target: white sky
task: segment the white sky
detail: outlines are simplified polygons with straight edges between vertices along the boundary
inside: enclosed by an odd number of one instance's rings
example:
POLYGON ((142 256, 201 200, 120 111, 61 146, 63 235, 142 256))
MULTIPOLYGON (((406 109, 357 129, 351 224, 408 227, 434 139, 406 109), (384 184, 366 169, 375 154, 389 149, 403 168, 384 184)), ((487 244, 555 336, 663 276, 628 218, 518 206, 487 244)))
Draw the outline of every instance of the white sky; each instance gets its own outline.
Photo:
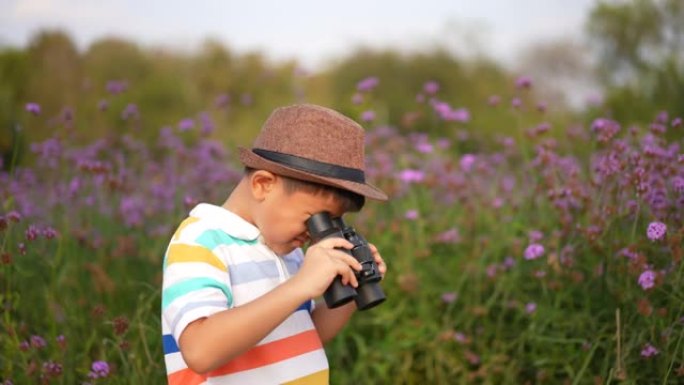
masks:
POLYGON ((143 45, 157 45, 190 50, 209 36, 220 41, 236 52, 261 51, 273 60, 296 58, 306 67, 314 68, 332 59, 343 56, 352 49, 361 45, 412 50, 441 46, 460 53, 483 53, 508 62, 513 61, 521 50, 532 42, 563 38, 581 39, 584 21, 595 0, 354 0, 336 1, 312 0, 184 0, 0 0, 0 45, 24 46, 36 31, 43 28, 60 28, 66 30, 82 50, 100 37, 113 36, 127 38, 143 45))

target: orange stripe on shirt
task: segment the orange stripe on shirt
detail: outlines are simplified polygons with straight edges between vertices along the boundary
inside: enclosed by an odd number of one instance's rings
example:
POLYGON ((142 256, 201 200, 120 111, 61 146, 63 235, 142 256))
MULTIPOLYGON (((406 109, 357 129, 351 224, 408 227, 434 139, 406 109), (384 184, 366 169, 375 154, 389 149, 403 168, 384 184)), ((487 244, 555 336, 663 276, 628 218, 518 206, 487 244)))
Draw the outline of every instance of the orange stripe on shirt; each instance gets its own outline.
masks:
POLYGON ((200 385, 206 381, 206 376, 198 374, 190 369, 186 368, 172 373, 168 375, 168 385, 200 385))
POLYGON ((176 263, 183 262, 195 262, 206 263, 213 266, 222 271, 226 271, 227 269, 223 262, 210 250, 204 247, 200 246, 181 244, 173 244, 169 247, 167 255, 166 266, 176 263))
POLYGON ((322 348, 322 343, 315 329, 313 329, 295 335, 255 347, 239 356, 220 368, 210 373, 209 377, 225 375, 252 369, 264 366, 278 362, 322 348))
POLYGON ((298 379, 280 384, 283 385, 314 385, 329 384, 329 369, 324 369, 326 370, 319 371, 298 379))

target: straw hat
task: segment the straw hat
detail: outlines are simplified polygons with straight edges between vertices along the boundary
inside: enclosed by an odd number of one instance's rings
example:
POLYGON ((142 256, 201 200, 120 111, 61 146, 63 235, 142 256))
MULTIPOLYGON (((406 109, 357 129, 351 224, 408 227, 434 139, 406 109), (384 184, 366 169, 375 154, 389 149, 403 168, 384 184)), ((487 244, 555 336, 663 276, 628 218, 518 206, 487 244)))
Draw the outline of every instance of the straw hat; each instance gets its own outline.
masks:
POLYGON ((277 108, 264 123, 259 135, 254 141, 252 149, 239 148, 239 159, 245 166, 269 171, 284 176, 341 188, 375 200, 387 200, 387 195, 379 189, 365 181, 364 164, 364 131, 361 126, 349 118, 331 109, 311 104, 304 104, 277 108))

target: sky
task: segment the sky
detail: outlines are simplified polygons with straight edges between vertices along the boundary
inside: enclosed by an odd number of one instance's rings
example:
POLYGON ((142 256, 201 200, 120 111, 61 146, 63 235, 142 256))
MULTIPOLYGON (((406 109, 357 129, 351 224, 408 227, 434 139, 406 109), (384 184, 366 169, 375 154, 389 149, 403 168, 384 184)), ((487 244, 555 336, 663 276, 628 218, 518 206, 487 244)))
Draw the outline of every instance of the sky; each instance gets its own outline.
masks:
POLYGON ((485 54, 504 63, 513 63, 524 49, 534 43, 558 39, 581 39, 585 19, 596 0, 355 0, 335 1, 313 0, 194 0, 0 0, 0 45, 24 47, 38 30, 49 28, 65 30, 83 51, 96 39, 114 36, 131 40, 143 46, 159 46, 187 51, 195 49, 208 38, 217 40, 235 52, 260 52, 274 61, 297 59, 304 67, 315 69, 344 56, 359 47, 388 48, 406 51, 428 50, 435 47, 442 47, 459 54, 485 54))

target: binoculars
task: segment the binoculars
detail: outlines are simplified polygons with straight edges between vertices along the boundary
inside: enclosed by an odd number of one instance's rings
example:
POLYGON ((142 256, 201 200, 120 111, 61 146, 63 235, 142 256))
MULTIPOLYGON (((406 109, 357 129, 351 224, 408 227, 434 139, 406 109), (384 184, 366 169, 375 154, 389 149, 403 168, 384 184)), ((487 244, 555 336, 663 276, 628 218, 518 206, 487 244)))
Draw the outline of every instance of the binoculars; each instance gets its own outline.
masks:
POLYGON ((369 309, 383 302, 386 298, 379 282, 382 278, 367 241, 351 227, 347 226, 341 218, 332 218, 328 212, 320 212, 310 217, 306 222, 306 225, 313 244, 327 238, 335 237, 344 238, 355 246, 350 250, 342 248, 338 249, 355 258, 362 266, 361 271, 354 271, 359 285, 356 289, 349 285, 342 284, 340 275, 336 277, 324 293, 325 304, 330 308, 337 308, 355 299, 359 311, 369 309))

